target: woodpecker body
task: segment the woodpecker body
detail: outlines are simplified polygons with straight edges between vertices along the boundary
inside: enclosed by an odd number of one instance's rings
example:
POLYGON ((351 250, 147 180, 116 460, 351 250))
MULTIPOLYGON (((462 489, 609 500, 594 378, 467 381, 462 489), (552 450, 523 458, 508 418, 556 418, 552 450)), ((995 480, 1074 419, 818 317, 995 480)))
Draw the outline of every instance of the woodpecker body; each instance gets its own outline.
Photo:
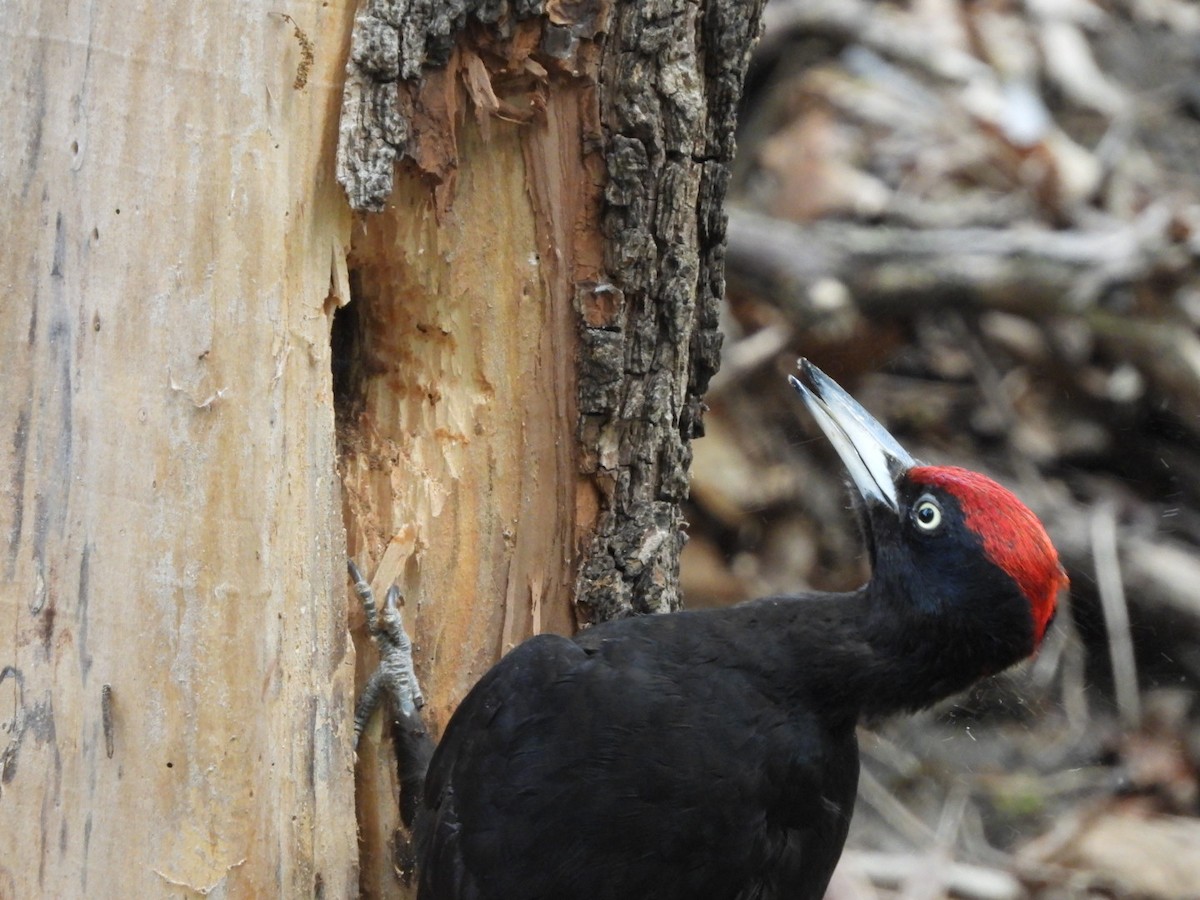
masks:
POLYGON ((629 619, 597 626, 571 639, 543 635, 521 645, 484 676, 453 716, 431 763, 415 822, 421 900, 579 900, 820 898, 843 848, 859 776, 855 728, 859 717, 922 708, 1029 655, 1041 640, 1065 577, 1041 525, 1015 497, 987 478, 961 469, 919 466, 862 408, 816 368, 802 362, 803 382, 794 382, 846 464, 863 501, 860 510, 875 574, 858 592, 765 598, 732 608, 629 619))
POLYGON ((765 600, 719 612, 691 612, 608 623, 573 640, 542 635, 516 649, 474 689, 454 719, 489 723, 485 729, 448 728, 425 787, 430 820, 418 823, 431 843, 420 876, 423 897, 662 898, 809 896, 812 891, 776 893, 784 886, 821 878, 836 860, 848 825, 858 772, 853 711, 827 717, 814 710, 809 689, 838 688, 805 678, 786 683, 780 675, 800 669, 813 648, 783 646, 776 638, 804 615, 793 601, 765 600))

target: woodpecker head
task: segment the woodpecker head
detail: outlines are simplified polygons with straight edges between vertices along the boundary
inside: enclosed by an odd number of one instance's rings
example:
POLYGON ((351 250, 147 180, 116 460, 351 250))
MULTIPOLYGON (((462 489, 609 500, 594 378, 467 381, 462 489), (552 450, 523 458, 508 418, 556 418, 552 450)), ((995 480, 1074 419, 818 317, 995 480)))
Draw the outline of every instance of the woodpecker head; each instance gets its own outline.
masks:
POLYGON ((874 594, 900 604, 905 614, 932 624, 947 623, 948 634, 968 621, 981 674, 996 671, 1037 649, 1054 614, 1058 595, 1068 580, 1048 535, 1037 517, 1010 491, 985 476, 962 468, 921 465, 850 395, 807 360, 799 360, 800 376, 789 379, 838 453, 863 501, 864 530, 872 558, 874 594))

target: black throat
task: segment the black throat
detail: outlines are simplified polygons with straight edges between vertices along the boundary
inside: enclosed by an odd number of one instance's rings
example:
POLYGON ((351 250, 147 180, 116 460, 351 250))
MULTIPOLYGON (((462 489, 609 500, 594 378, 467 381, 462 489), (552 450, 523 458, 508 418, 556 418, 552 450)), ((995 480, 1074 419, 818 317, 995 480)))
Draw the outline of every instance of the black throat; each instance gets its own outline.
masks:
POLYGON ((911 585, 900 586, 878 578, 853 593, 769 597, 728 610, 740 620, 738 631, 746 643, 738 655, 755 660, 751 667, 773 694, 809 709, 821 710, 826 717, 846 718, 873 717, 927 707, 1026 656, 1032 647, 1032 635, 1023 600, 1012 582, 998 569, 983 591, 970 596, 929 594, 918 598, 910 596, 911 585))

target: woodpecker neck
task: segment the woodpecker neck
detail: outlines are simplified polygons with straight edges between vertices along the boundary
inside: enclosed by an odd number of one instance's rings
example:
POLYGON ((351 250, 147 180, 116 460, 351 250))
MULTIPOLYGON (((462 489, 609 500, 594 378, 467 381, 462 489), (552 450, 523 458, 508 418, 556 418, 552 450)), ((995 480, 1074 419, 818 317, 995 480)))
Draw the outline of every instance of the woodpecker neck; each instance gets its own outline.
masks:
POLYGON ((898 615, 895 603, 883 599, 869 584, 861 592, 868 609, 860 625, 863 640, 870 649, 855 677, 861 713, 868 716, 886 715, 925 708, 967 687, 981 677, 1000 670, 1024 654, 987 645, 995 643, 992 636, 973 625, 960 609, 932 610, 909 608, 898 615), (1003 661, 996 660, 998 650, 1003 654, 1003 661))
MULTIPOLYGON (((762 663, 762 676, 774 682, 774 690, 788 695, 797 703, 850 717, 883 715, 924 708, 1005 667, 1028 654, 1032 644, 1027 621, 1004 621, 1002 615, 977 615, 975 603, 967 607, 955 598, 928 596, 918 601, 875 580, 857 591, 844 594, 770 598, 740 607, 761 620, 762 634, 754 651, 762 663)), ((1021 609, 1016 602, 995 604, 993 609, 1021 609)))

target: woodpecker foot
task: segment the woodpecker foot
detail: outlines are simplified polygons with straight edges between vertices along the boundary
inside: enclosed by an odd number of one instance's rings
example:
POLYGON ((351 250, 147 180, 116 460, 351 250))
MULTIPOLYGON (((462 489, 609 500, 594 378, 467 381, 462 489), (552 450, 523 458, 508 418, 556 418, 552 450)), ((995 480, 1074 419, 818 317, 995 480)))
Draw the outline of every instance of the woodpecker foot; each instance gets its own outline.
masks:
POLYGON ((366 614, 369 631, 380 653, 379 665, 366 684, 356 705, 354 724, 354 744, 356 748, 363 731, 384 698, 388 699, 397 718, 404 721, 419 720, 419 711, 425 704, 415 672, 412 653, 412 644, 403 626, 397 603, 401 597, 399 589, 395 584, 388 589, 382 609, 378 609, 372 589, 351 560, 347 565, 366 614))

